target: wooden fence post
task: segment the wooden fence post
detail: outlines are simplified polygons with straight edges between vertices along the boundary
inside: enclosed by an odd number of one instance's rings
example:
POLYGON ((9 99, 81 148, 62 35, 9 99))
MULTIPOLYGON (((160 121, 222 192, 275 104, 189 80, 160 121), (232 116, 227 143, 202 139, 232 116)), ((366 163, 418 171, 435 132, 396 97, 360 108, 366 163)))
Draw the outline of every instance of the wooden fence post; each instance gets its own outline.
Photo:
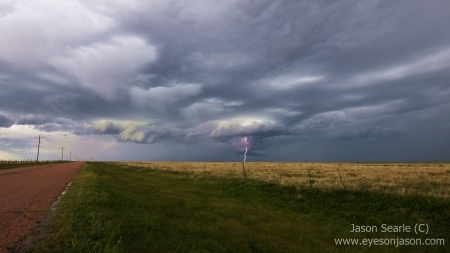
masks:
POLYGON ((312 187, 312 183, 310 171, 310 168, 308 168, 309 181, 310 187, 311 189, 312 187))
POLYGON ((243 169, 243 175, 246 182, 247 180, 247 176, 245 167, 245 163, 242 163, 243 169))
POLYGON ((337 168, 337 172, 338 171, 341 183, 344 189, 345 191, 346 189, 346 188, 344 184, 340 173, 339 168, 337 168))

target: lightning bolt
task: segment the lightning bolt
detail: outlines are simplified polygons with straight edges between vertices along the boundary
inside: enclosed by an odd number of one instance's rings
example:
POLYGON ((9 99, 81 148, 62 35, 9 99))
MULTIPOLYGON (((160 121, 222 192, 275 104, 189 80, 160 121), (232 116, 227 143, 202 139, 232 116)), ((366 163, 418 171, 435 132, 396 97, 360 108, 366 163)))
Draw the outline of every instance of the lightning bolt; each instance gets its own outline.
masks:
MULTIPOLYGON (((247 147, 246 145, 244 156, 244 163, 246 161, 247 147)), ((246 143, 247 142, 247 138, 245 138, 246 143)))
POLYGON ((244 155, 244 163, 246 160, 247 147, 246 147, 244 155))

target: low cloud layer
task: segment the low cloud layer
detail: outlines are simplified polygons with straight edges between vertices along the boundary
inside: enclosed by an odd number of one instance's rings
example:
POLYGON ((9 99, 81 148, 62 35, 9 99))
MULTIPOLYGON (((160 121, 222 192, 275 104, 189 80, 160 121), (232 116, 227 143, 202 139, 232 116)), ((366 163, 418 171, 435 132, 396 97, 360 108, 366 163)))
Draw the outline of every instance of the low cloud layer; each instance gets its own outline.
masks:
POLYGON ((10 119, 5 116, 0 114, 0 127, 7 128, 13 125, 14 123, 14 121, 10 119))
MULTIPOLYGON (((450 4, 445 2, 426 3, 422 1, 358 1, 336 2, 283 0, 279 1, 176 1, 95 1, 81 0, 32 2, 20 0, 0 3, 0 89, 0 136, 22 135, 24 131, 73 135, 97 143, 104 152, 101 159, 158 159, 141 150, 146 148, 166 159, 185 159, 192 155, 192 159, 207 160, 211 157, 227 160, 240 159, 246 147, 256 160, 447 160, 449 147, 444 134, 450 125, 449 103, 450 99, 450 35, 448 31, 450 4), (124 145, 138 151, 120 153, 111 149, 124 145), (109 148, 122 156, 108 157, 109 148), (354 151, 368 150, 362 154, 354 151)), ((0 147, 0 151, 11 153, 6 144, 0 147)), ((28 148, 28 140, 16 144, 28 148)))

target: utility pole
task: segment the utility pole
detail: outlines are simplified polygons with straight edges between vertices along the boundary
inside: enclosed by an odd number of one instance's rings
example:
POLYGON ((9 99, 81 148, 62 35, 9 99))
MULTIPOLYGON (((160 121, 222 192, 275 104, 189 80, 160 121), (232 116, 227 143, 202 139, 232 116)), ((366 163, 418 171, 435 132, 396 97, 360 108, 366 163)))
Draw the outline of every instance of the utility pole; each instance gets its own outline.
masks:
POLYGON ((37 155, 37 159, 36 160, 38 164, 39 161, 39 154, 40 144, 40 140, 41 138, 45 138, 46 137, 41 137, 40 135, 37 137, 34 138, 38 138, 38 148, 37 155))
POLYGON ((70 150, 70 156, 69 161, 71 161, 71 154, 72 152, 70 150))
POLYGON ((62 152, 61 161, 63 161, 63 153, 64 147, 62 147, 62 152))

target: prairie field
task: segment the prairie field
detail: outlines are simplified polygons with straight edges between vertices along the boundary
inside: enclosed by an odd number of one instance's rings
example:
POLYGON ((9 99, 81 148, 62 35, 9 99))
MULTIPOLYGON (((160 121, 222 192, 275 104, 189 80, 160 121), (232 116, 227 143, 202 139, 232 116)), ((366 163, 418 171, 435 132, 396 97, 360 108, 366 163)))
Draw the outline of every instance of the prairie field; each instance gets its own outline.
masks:
POLYGON ((449 164, 289 163, 245 163, 245 176, 242 163, 145 162, 86 162, 74 178, 47 225, 43 225, 46 235, 36 239, 31 252, 271 252, 303 252, 307 253, 362 252, 448 252, 448 239, 450 235, 450 202, 447 197, 449 164), (369 232, 353 231, 354 226, 377 228, 369 232), (382 231, 385 226, 398 228, 408 226, 411 230, 382 231), (418 225, 428 227, 427 233, 418 233, 413 229, 418 225), (379 242, 370 245, 363 241, 379 242))
POLYGON ((450 163, 320 163, 250 162, 244 164, 235 162, 212 163, 192 162, 144 162, 121 162, 121 164, 132 166, 178 172, 181 176, 196 177, 219 177, 244 178, 245 169, 245 178, 277 183, 282 185, 307 186, 322 189, 339 189, 373 191, 392 194, 430 196, 445 199, 450 198, 450 163))

